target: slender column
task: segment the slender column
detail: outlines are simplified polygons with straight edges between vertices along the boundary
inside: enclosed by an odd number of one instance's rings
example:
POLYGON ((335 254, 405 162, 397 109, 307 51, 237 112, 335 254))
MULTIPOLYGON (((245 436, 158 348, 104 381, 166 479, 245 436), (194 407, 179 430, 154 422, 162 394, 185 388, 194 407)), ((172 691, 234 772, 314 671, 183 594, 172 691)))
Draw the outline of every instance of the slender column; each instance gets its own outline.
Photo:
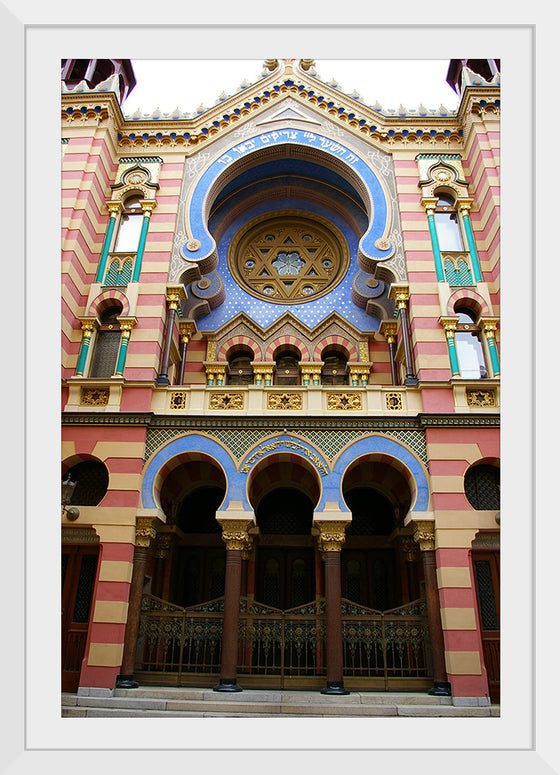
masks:
POLYGON ((175 317, 181 298, 185 298, 185 293, 184 288, 173 287, 167 289, 166 296, 167 305, 166 328, 165 337, 160 366, 160 371, 156 381, 157 384, 166 385, 170 384, 168 376, 170 354, 173 335, 175 317))
POLYGON ((437 232, 434 213, 437 200, 436 198, 422 198, 422 204, 426 210, 434 258, 438 283, 446 279, 445 278, 442 259, 437 232))
POLYGON ((406 374, 404 382, 405 385, 415 385, 419 383, 414 373, 411 345, 411 338, 407 307, 409 299, 408 287, 404 285, 392 285, 390 289, 389 298, 395 300, 401 323, 402 336, 405 359, 405 366, 406 374))
POLYGON ((345 529, 349 521, 332 521, 318 521, 314 523, 319 529, 318 544, 324 558, 325 593, 326 611, 326 687, 321 690, 321 694, 350 694, 344 687, 343 678, 343 652, 341 598, 341 579, 340 556, 345 537, 345 529))
POLYGON ((136 318, 120 318, 119 321, 121 328, 121 340, 117 363, 115 372, 115 376, 122 376, 124 371, 125 362, 131 331, 136 322, 136 318))
POLYGON ((500 374, 500 366, 495 337, 495 333, 498 323, 498 319, 494 318, 481 318, 479 322, 484 331, 487 341, 491 361, 493 376, 497 378, 500 374))
POLYGON ((95 281, 97 283, 102 283, 105 275, 106 264, 114 230, 117 216, 122 211, 122 206, 120 202, 114 201, 106 203, 110 216, 109 222, 103 245, 95 281))
POLYGON ((82 339, 75 374, 75 376, 83 376, 89 348, 93 331, 96 324, 94 320, 81 319, 82 339))
POLYGON ((255 379, 255 385, 261 385, 270 386, 272 383, 272 379, 274 368, 274 363, 258 362, 254 361, 253 364, 255 379))
POLYGON ((192 336, 196 331, 196 325, 191 321, 181 321, 179 324, 179 334, 181 341, 181 359, 179 371, 176 380, 176 385, 182 385, 184 380, 184 372, 186 363, 187 347, 192 336))
POLYGON ((440 324, 444 327, 446 336, 452 376, 460 376, 460 366, 456 349, 455 334, 458 318, 442 318, 439 319, 440 324))
POLYGON ((139 517, 137 521, 133 569, 129 597, 127 622, 125 631, 122 666, 116 684, 117 688, 137 688, 138 684, 133 678, 143 588, 147 555, 151 540, 155 538, 157 533, 153 526, 154 518, 139 517))
POLYGON ((451 686, 448 680, 445 664, 445 650, 440 610, 439 593, 437 583, 435 548, 435 527, 433 521, 421 520, 410 523, 414 530, 414 539, 419 545, 423 562, 427 612, 432 656, 434 685, 427 694, 438 696, 451 696, 451 686))
POLYGON ((302 382, 303 387, 312 384, 316 386, 321 384, 321 373, 323 365, 323 362, 315 362, 313 363, 307 362, 301 364, 302 382))
POLYGON ((222 658, 219 684, 213 687, 214 691, 227 692, 238 692, 243 690, 237 683, 238 634, 242 567, 243 554, 249 545, 248 526, 253 523, 248 520, 230 520, 224 519, 219 521, 222 527, 222 538, 226 544, 225 594, 224 599, 224 612, 222 642, 222 658))
POLYGON ((385 336, 389 350, 391 373, 392 385, 398 385, 398 378, 395 359, 395 346, 397 334, 397 324, 395 321, 387 320, 383 320, 380 325, 380 333, 385 336))
POLYGON ((139 281, 141 267, 146 241, 149 224, 152 211, 156 204, 156 201, 142 201, 141 203, 144 214, 141 232, 140 234, 134 267, 134 271, 131 280, 135 282, 139 281))
POLYGON ((469 211, 472 205, 472 200, 466 199, 457 199, 456 204, 459 209, 462 216, 465 233, 471 258, 471 262, 473 269, 473 273, 475 282, 481 282, 483 279, 473 233, 469 213, 469 211))
POLYGON ((362 386, 366 387, 369 383, 369 376, 373 362, 359 362, 357 363, 348 363, 348 369, 352 386, 362 386))

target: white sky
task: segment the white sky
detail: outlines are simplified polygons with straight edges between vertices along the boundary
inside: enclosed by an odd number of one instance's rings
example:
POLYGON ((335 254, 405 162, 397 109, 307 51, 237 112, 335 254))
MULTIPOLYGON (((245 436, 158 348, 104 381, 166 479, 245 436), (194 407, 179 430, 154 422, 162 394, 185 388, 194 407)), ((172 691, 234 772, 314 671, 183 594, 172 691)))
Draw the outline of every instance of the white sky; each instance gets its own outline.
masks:
MULTIPOLYGON (((263 60, 132 60, 137 82, 131 94, 124 104, 124 114, 131 115, 139 109, 141 113, 150 115, 157 109, 168 114, 177 108, 184 113, 195 113, 201 104, 207 109, 215 104, 223 91, 229 96, 239 91, 243 80, 253 83, 259 79, 263 68, 263 60)), ((442 105, 451 111, 458 107, 458 97, 445 80, 450 60, 342 60, 316 60, 315 69, 321 80, 329 82, 335 77, 343 93, 350 94, 356 89, 368 106, 378 103, 385 109, 398 109, 401 104, 407 109, 414 110, 422 104, 428 109, 437 109, 442 105)))

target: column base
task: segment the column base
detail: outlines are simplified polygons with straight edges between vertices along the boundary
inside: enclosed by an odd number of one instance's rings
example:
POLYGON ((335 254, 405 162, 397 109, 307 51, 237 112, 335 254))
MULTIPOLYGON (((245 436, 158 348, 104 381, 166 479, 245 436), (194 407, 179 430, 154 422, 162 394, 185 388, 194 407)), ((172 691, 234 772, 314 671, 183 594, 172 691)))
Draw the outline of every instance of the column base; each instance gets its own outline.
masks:
POLYGON ((404 381, 404 385, 418 385, 419 380, 415 377, 411 376, 407 376, 404 381))
POLYGON ((139 683, 134 680, 132 675, 118 675, 116 681, 116 688, 122 688, 133 689, 139 687, 139 683))
POLYGON ((239 692, 244 690, 237 683, 236 679, 220 679, 219 684, 213 687, 213 691, 220 692, 239 692))
POLYGON ((350 694, 349 690, 345 689, 342 681, 338 682, 334 681, 327 681, 327 686, 319 692, 322 694, 333 695, 346 695, 350 694))
POLYGON ((428 691, 427 693, 432 696, 451 696, 451 685, 449 682, 435 681, 433 688, 428 691))
POLYGON ((159 375, 155 380, 156 384, 169 386, 170 382, 167 376, 163 376, 159 375))

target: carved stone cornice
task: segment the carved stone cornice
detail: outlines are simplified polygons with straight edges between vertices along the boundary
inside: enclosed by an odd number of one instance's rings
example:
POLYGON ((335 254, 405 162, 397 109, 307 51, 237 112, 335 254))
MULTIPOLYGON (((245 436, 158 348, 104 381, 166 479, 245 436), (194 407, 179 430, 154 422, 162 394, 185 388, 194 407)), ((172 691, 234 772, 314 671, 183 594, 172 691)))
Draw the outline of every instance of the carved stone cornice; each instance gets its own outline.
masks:
POLYGON ((343 545, 345 540, 345 533, 346 527, 350 524, 350 520, 321 520, 314 522, 314 527, 318 528, 319 532, 317 539, 318 548, 321 552, 334 551, 341 551, 343 545))
POLYGON ((431 551, 435 549, 435 524, 433 520, 415 520, 408 523, 413 529, 413 537, 415 542, 419 545, 420 551, 431 551))

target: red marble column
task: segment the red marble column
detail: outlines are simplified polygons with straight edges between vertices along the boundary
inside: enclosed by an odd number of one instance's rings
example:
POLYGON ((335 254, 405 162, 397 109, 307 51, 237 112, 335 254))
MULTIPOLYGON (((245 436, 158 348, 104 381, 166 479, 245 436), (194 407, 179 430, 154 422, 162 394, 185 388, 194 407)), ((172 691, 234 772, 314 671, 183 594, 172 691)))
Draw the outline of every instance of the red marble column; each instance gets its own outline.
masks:
POLYGON ((224 611, 222 642, 222 652, 220 678, 219 684, 213 687, 214 691, 227 692, 238 692, 243 690, 237 683, 238 637, 243 555, 249 544, 249 537, 246 529, 250 523, 244 520, 219 520, 222 527, 222 537, 226 544, 226 557, 224 611))
POLYGON ((435 538, 434 523, 430 521, 417 521, 412 523, 415 529, 414 538, 420 547, 423 563, 427 613, 432 656, 434 687, 427 693, 438 696, 451 696, 451 686, 448 680, 445 664, 445 649, 441 618, 438 586, 437 581, 435 550, 435 538))
POLYGON ((127 621, 125 632, 121 670, 116 682, 117 688, 137 688, 138 684, 133 678, 138 632, 140 619, 142 596, 148 550, 151 540, 156 537, 156 531, 152 524, 153 518, 139 518, 137 521, 135 547, 133 562, 133 570, 130 588, 127 621))
POLYGON ((341 568, 340 557, 342 546, 344 542, 344 533, 347 522, 337 521, 322 521, 314 523, 320 529, 319 540, 319 548, 324 552, 325 601, 326 605, 326 686, 320 693, 338 695, 350 693, 344 688, 343 677, 343 652, 341 598, 341 568))

